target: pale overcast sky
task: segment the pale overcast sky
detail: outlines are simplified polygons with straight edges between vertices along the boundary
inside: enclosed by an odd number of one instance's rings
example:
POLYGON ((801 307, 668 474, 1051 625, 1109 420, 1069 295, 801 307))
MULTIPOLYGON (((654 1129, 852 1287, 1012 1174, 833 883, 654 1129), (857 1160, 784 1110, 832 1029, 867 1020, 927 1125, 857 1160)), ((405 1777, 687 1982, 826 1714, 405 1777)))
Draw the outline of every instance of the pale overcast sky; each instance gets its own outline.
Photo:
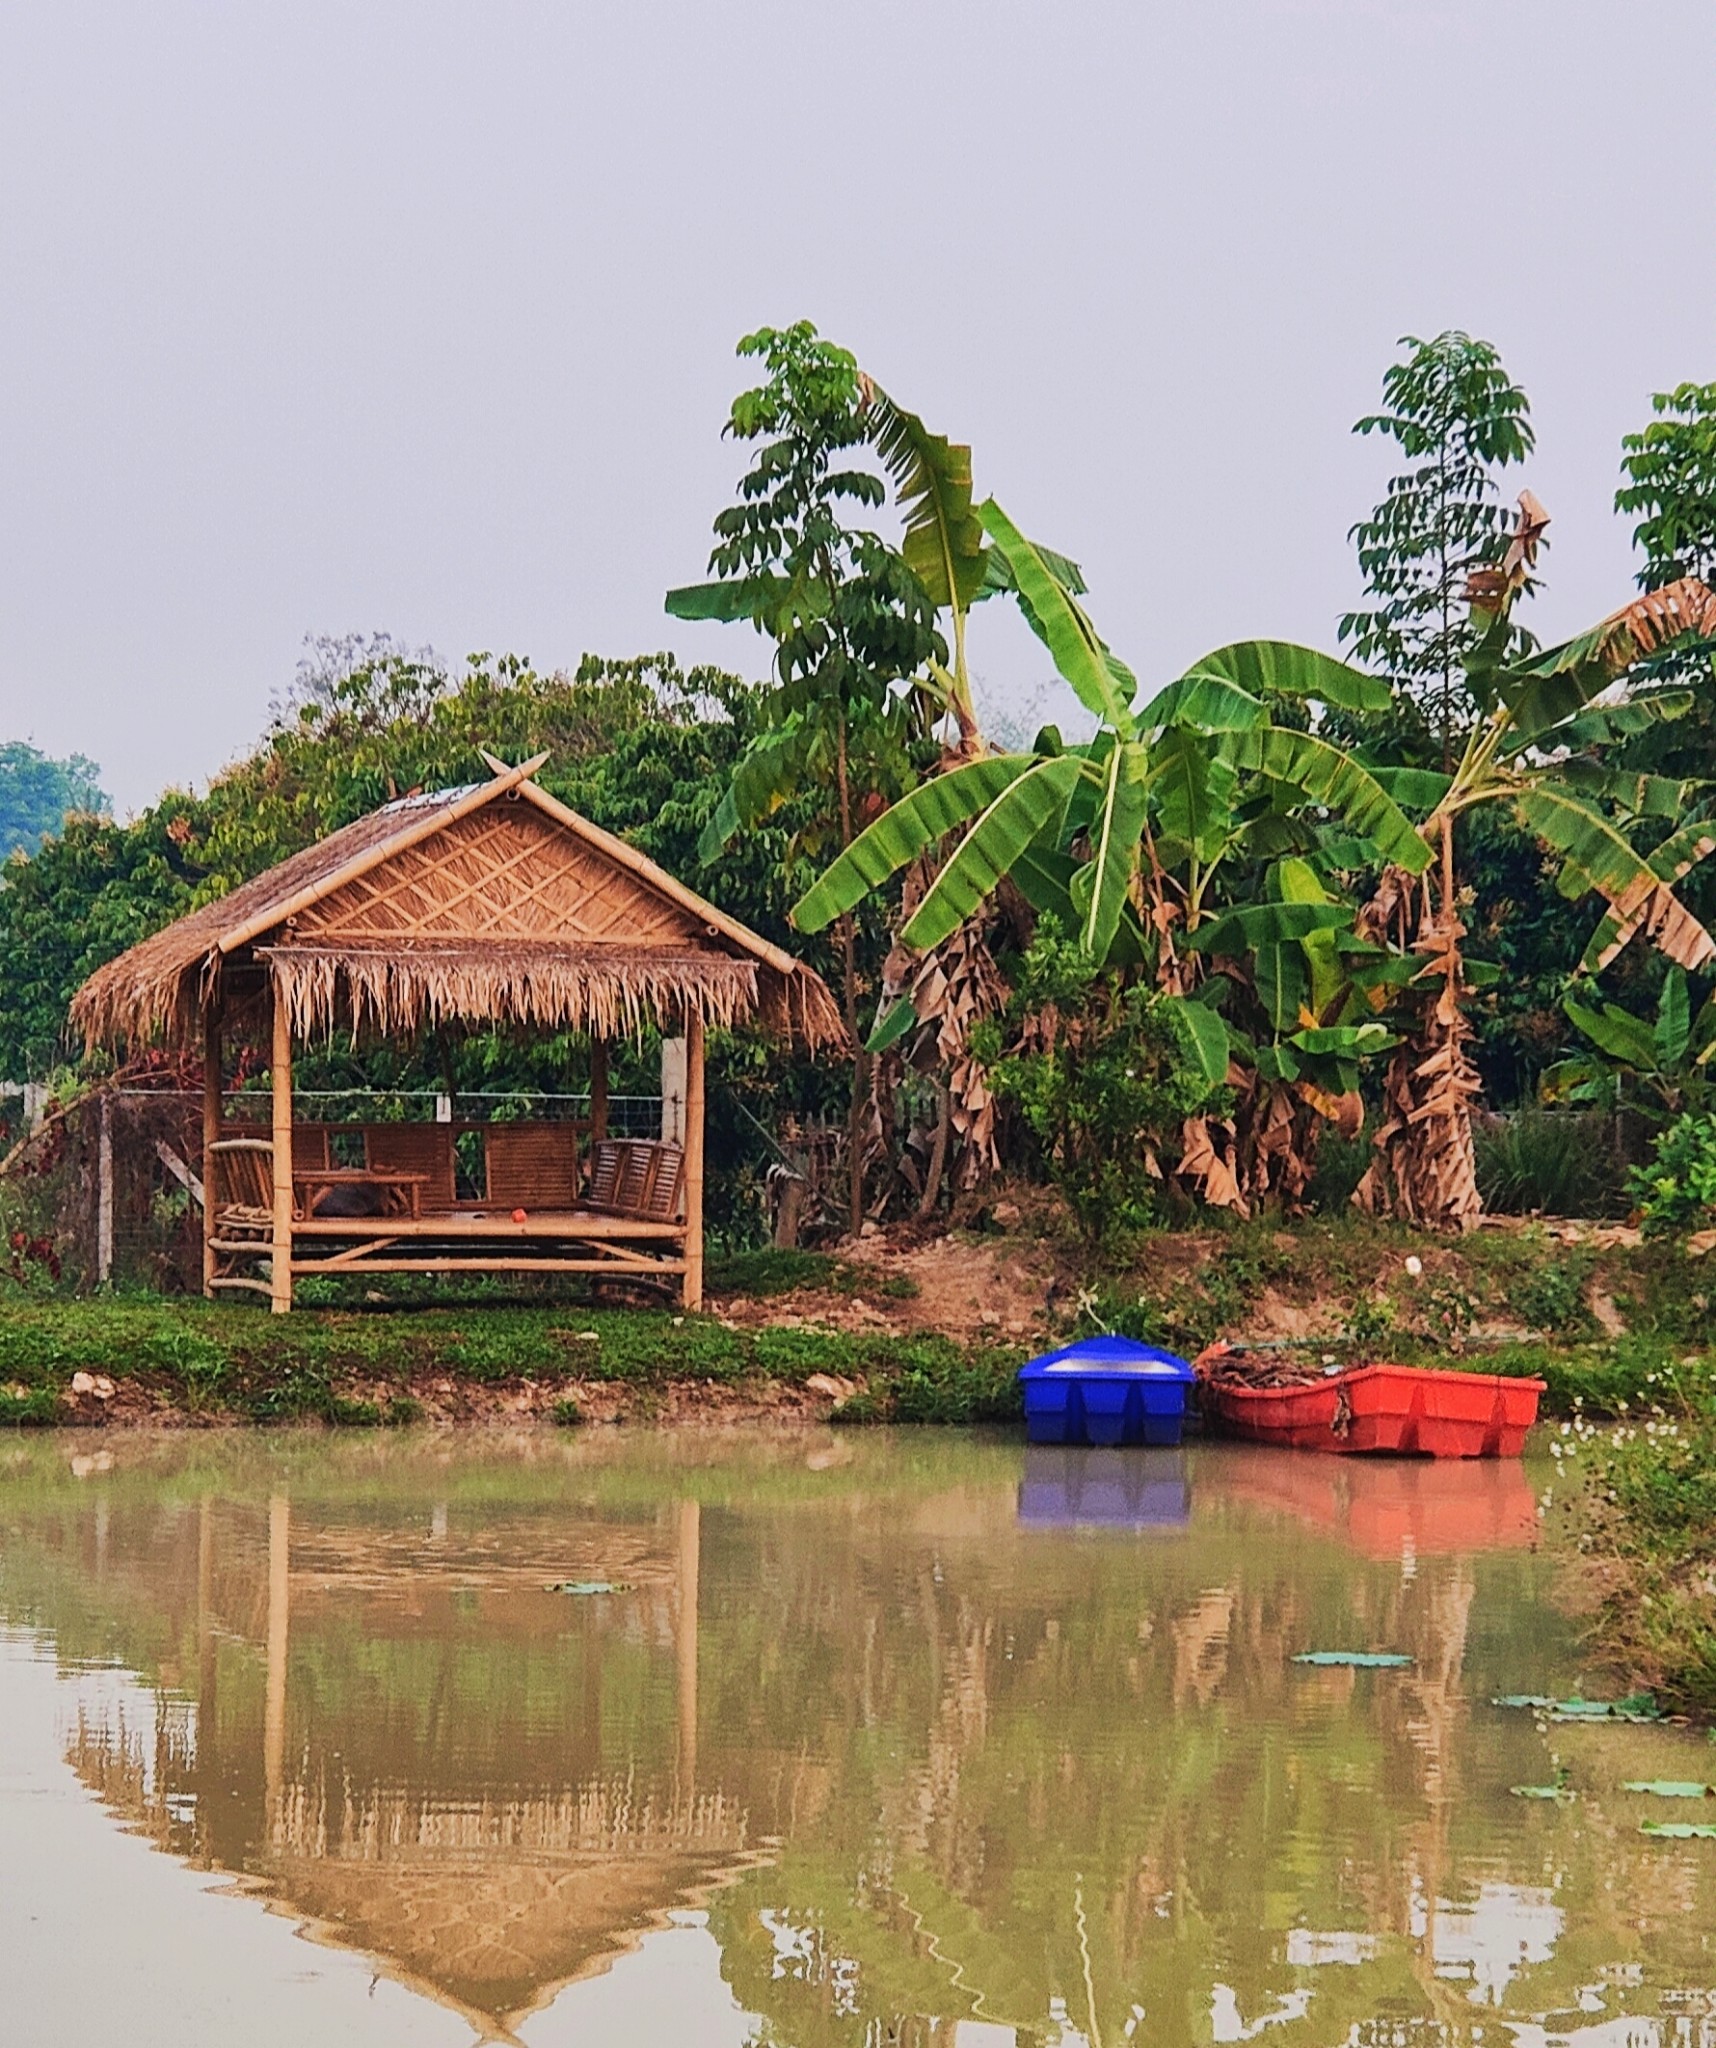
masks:
MULTIPOLYGON (((470 648, 516 649, 545 666, 663 647, 760 673, 765 649, 746 630, 676 626, 660 609, 665 586, 697 577, 740 459, 720 438, 741 332, 807 315, 939 429, 974 443, 978 487, 1088 568, 1098 624, 1147 679, 1230 637, 1263 632, 1327 643, 1355 588, 1346 531, 1380 489, 1385 451, 1349 437, 1401 335, 1459 325, 1495 340, 1532 397, 1541 450, 1528 479, 1555 517, 1540 631, 1572 630, 1625 598, 1633 559, 1611 505, 1619 435, 1644 421, 1652 389, 1716 375, 1709 0, 1064 0, 1052 6, 536 0, 11 1, 0 25, 0 735, 97 757, 122 811, 215 771, 256 737, 308 634, 383 630, 458 660, 470 648)), ((1037 644, 997 613, 973 650, 991 704, 1027 703, 1047 676, 1037 644)))

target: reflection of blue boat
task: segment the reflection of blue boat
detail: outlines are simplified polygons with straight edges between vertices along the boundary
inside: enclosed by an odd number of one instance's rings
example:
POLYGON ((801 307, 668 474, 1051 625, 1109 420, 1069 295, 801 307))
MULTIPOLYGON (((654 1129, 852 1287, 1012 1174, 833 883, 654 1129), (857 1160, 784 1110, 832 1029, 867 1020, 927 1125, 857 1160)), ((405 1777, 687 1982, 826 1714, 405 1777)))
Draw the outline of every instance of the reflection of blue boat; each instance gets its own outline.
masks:
POLYGON ((1020 1370, 1029 1442, 1045 1444, 1179 1444, 1189 1395, 1195 1377, 1192 1365, 1176 1354, 1121 1336, 1103 1335, 1080 1340, 1030 1361, 1020 1370))
POLYGON ((1024 1472, 1018 1493, 1018 1520, 1022 1526, 1048 1528, 1095 1526, 1140 1528, 1182 1526, 1189 1518, 1189 1491, 1183 1451, 1140 1457, 1115 1450, 1068 1446, 1027 1445, 1024 1472))

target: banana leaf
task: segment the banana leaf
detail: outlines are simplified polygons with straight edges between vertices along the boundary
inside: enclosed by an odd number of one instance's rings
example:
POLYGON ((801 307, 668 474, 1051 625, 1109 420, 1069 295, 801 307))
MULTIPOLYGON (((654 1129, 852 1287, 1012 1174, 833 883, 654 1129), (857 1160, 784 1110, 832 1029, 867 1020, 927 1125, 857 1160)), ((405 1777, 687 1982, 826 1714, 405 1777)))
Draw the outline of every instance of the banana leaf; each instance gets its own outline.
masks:
POLYGON ((1431 861, 1431 851, 1404 813, 1373 776, 1342 749, 1310 734, 1271 725, 1232 735, 1225 744, 1233 765, 1287 784, 1304 799, 1326 809, 1375 844, 1380 856, 1416 874, 1431 861))
POLYGON ((1102 799, 1092 834, 1091 858, 1084 872, 1090 876, 1088 903, 1080 928, 1080 942, 1088 958, 1099 964, 1106 959, 1137 869, 1140 837, 1146 812, 1147 794, 1145 749, 1133 741, 1113 748, 1106 769, 1102 799))
POLYGON ((1389 1049, 1400 1043, 1399 1037, 1377 1021, 1354 1025, 1306 1027, 1289 1034, 1289 1042, 1306 1055, 1358 1059, 1368 1057, 1389 1049))
POLYGON ((1394 697, 1389 682, 1366 674, 1337 659, 1301 644, 1272 640, 1249 640, 1222 647, 1199 658, 1188 672, 1188 678, 1221 678, 1259 699, 1271 694, 1320 701, 1346 710, 1375 713, 1387 710, 1394 697))
POLYGON ((1265 902, 1231 910, 1187 936, 1187 949, 1206 955, 1240 956, 1264 944, 1275 945, 1302 940, 1310 933, 1352 926, 1354 912, 1350 905, 1335 903, 1303 903, 1265 902))
MULTIPOLYGON (((820 930, 926 849, 990 805, 1042 763, 1026 755, 989 755, 929 780, 907 794, 862 832, 793 908, 790 916, 799 929, 810 933, 820 930)), ((1080 764, 1067 763, 1075 776, 1080 764)))
POLYGON ((1124 738, 1134 737, 1131 706, 1138 692, 1130 671, 1109 651, 1075 598, 1059 584, 1042 557, 991 497, 979 509, 979 516, 992 541, 1005 555, 1024 615, 1052 654, 1058 670, 1088 710, 1124 738))
POLYGON ((1227 1023, 1213 1007, 1197 999, 1188 997, 1169 997, 1163 1005, 1184 1027, 1200 1072, 1210 1085, 1220 1085, 1226 1078, 1230 1056, 1230 1038, 1227 1023))
POLYGON ((879 1017, 865 1043, 865 1050, 872 1055, 878 1055, 886 1051, 909 1031, 918 1021, 915 1005, 910 996, 901 996, 894 1001, 885 1014, 879 1017))
MULTIPOLYGON (((1307 933, 1300 942, 1310 971, 1310 1009, 1319 1018, 1326 1017, 1338 1002, 1348 979, 1340 958, 1334 930, 1327 928, 1307 933)), ((1282 902, 1330 906, 1334 901, 1309 863, 1301 858, 1287 858, 1278 862, 1272 874, 1282 902)))
MULTIPOLYGON (((1010 877, 1038 915, 1053 916, 1064 935, 1077 931, 1081 915, 1072 895, 1072 881, 1084 864, 1039 840, 1028 846, 1016 859, 1010 877)), ((1148 956, 1146 934, 1130 901, 1124 907, 1105 964, 1121 969, 1143 964, 1148 956)))
POLYGON ((1264 723, 1268 714, 1262 701, 1228 678, 1212 674, 1189 673, 1164 687, 1137 715, 1138 730, 1153 733, 1178 725, 1216 732, 1246 730, 1264 723))
POLYGON ((1207 864, 1222 852, 1234 825, 1234 802, 1239 790, 1239 778, 1229 762, 1201 735, 1181 729, 1171 729, 1155 744, 1150 759, 1152 791, 1156 806, 1158 852, 1165 866, 1176 866, 1178 849, 1207 864))
MULTIPOLYGON (((1693 821, 1661 843, 1649 857, 1648 865, 1654 877, 1670 888, 1716 849, 1716 823, 1702 819, 1693 821)), ((1633 908, 1625 918, 1611 910, 1602 918, 1581 960, 1581 973, 1598 973, 1613 961, 1645 923, 1648 905, 1633 908)))
MULTIPOLYGON (((1605 895, 1623 922, 1634 910, 1642 910, 1654 941, 1669 958, 1690 969, 1698 969, 1716 953, 1716 941, 1610 823, 1575 796, 1543 782, 1520 789, 1513 800, 1516 813, 1530 831, 1567 859, 1571 876, 1605 895)), ((1576 893, 1563 882, 1563 893, 1576 893)))
POLYGON ((1697 780, 1682 780, 1609 768, 1586 757, 1574 757, 1557 765, 1556 779, 1585 796, 1610 800, 1633 817, 1678 820, 1705 785, 1697 780))
POLYGON ((1656 1042, 1651 1026, 1614 1004, 1605 1004, 1601 1013, 1569 996, 1563 1002, 1564 1011, 1579 1031, 1611 1059, 1636 1070, 1653 1071, 1656 1065, 1656 1042))
POLYGON ((1665 1073, 1677 1067, 1687 1052, 1691 1036, 1692 1020, 1688 979, 1683 969, 1672 965, 1666 971, 1653 1038, 1657 1067, 1665 1073))
MULTIPOLYGON (((1079 565, 1068 556, 1038 542, 1032 544, 1038 557, 1064 591, 1075 597, 1087 594, 1088 586, 1079 565)), ((997 595, 1017 595, 1017 587, 1011 567, 1003 553, 991 547, 985 554, 985 578, 976 595, 978 601, 997 595)))
POLYGON ((927 430, 921 418, 897 405, 881 388, 871 385, 868 405, 874 447, 893 482, 906 527, 900 551, 936 608, 967 610, 985 585, 987 551, 982 525, 973 507, 971 449, 927 430))
POLYGON ((1261 944, 1253 956, 1253 981, 1258 998, 1276 1038, 1286 1037, 1299 1027, 1305 1014, 1309 992, 1309 976, 1302 949, 1296 944, 1261 944))
POLYGON ((1378 784, 1404 809, 1429 815, 1451 788, 1452 778, 1442 772, 1409 767, 1367 764, 1369 771, 1378 784))
POLYGON ((1689 689, 1664 689, 1634 696, 1622 704, 1593 707, 1564 724, 1557 734, 1558 743, 1579 750, 1609 745, 1635 736, 1662 721, 1678 719, 1691 709, 1696 695, 1689 689))
POLYGON ((669 615, 685 621, 729 623, 749 621, 774 609, 789 588, 789 580, 778 577, 740 577, 668 589, 664 608, 669 615))
POLYGON ((901 935, 908 945, 927 950, 948 936, 978 908, 1029 845, 1061 815, 1075 782, 1089 771, 1077 757, 1063 756, 1032 763, 1000 792, 978 818, 945 863, 901 935))

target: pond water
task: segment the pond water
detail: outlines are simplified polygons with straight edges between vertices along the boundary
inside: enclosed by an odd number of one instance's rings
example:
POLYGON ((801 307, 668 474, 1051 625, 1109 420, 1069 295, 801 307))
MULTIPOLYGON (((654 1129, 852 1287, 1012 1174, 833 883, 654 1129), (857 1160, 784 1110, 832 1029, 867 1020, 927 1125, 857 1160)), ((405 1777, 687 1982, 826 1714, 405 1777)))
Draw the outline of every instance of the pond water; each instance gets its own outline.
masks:
POLYGON ((1626 1780, 1711 1778, 1716 1750, 1686 1729, 1540 1727, 1490 1697, 1573 1689, 1582 1655, 1537 1542, 1533 1466, 1363 1463, 1241 1448, 1079 1454, 956 1432, 674 1435, 606 1430, 579 1435, 41 1438, 0 1446, 0 2040, 25 2044, 643 2044, 693 2048, 1110 2048, 1139 2043, 1716 2043, 1716 1841, 1646 1839, 1638 1822, 1670 1804, 1623 1790, 1626 1780), (1308 1650, 1399 1651, 1403 1669, 1300 1667, 1308 1650), (1564 1805, 1510 1796, 1562 1766, 1581 1796, 1564 1805))

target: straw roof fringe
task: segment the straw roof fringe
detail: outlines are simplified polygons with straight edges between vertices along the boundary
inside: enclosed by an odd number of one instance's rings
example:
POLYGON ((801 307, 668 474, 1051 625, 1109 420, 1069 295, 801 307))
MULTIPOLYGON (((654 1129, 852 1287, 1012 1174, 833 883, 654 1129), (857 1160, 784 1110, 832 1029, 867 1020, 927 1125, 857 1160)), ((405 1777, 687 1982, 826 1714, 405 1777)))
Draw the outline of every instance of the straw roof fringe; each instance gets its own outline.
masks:
POLYGON ((722 1027, 753 1019, 776 1038, 796 1038, 813 1050, 846 1045, 845 1022, 830 990, 813 971, 695 894, 632 847, 570 811, 533 783, 534 761, 467 787, 401 799, 371 813, 172 924, 96 971, 72 1000, 71 1022, 89 1044, 199 1043, 203 1011, 219 996, 234 1023, 261 999, 261 971, 272 972, 300 1033, 345 1028, 404 1033, 446 1020, 629 1035, 647 1020, 673 1025, 693 1014, 722 1027))
POLYGON ((384 1037, 406 1035, 450 1021, 479 1016, 505 1026, 582 1030, 607 1039, 635 1034, 649 1021, 700 1015, 707 1026, 730 1026, 758 1010, 758 966, 754 961, 695 953, 678 956, 607 947, 574 956, 553 947, 513 943, 501 949, 415 944, 389 949, 285 945, 258 949, 288 1006, 294 1034, 302 1039, 343 1027, 384 1037))

